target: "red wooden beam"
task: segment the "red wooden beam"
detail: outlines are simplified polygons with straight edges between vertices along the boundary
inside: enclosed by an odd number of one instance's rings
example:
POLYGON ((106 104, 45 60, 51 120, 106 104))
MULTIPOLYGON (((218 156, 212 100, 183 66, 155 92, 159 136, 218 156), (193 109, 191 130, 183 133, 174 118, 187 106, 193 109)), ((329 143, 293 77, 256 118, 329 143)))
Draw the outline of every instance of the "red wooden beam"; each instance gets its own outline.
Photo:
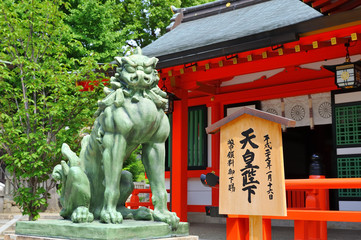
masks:
MULTIPOLYGON (((316 210, 287 210, 287 216, 261 216, 265 219, 272 219, 293 220, 316 221, 329 221, 352 222, 361 222, 361 211, 336 211, 316 210)), ((248 215, 228 215, 228 218, 248 218, 248 215)))
POLYGON ((336 9, 342 5, 343 4, 347 3, 350 0, 340 0, 336 1, 326 6, 321 8, 320 11, 323 13, 328 13, 336 9))
MULTIPOLYGON (((360 23, 359 25, 357 22, 352 24, 345 28, 345 26, 337 26, 331 29, 325 29, 325 31, 318 31, 306 33, 302 34, 300 40, 296 42, 287 43, 283 44, 284 54, 280 57, 285 57, 289 55, 293 55, 295 52, 295 46, 299 45, 301 49, 297 54, 307 54, 313 49, 312 42, 316 41, 320 42, 327 41, 334 37, 343 38, 350 38, 351 33, 359 33, 361 30, 360 23)), ((262 49, 240 53, 238 55, 237 64, 233 64, 233 60, 224 61, 224 67, 221 69, 226 69, 229 67, 238 68, 242 68, 243 63, 251 63, 256 62, 258 56, 258 60, 265 61, 260 54, 264 51, 270 51, 271 47, 266 48, 262 49), (252 55, 253 57, 252 61, 248 61, 247 56, 252 55)), ((207 71, 213 70, 218 71, 219 67, 218 62, 225 59, 223 56, 218 58, 197 62, 196 73, 202 71, 209 72, 207 71), (209 68, 209 70, 205 68, 206 63, 209 68)), ((169 69, 173 71, 173 76, 181 76, 181 77, 194 74, 192 67, 185 68, 182 64, 178 66, 170 67, 171 68, 162 69, 161 78, 165 77, 169 78, 168 73, 169 69), (180 69, 182 71, 180 74, 180 69)), ((288 59, 284 58, 280 59, 278 55, 276 59, 270 58, 266 58, 276 61, 282 61, 287 67, 288 63, 288 59)), ((327 50, 324 52, 329 52, 335 55, 334 52, 335 47, 327 50)), ((331 57, 327 53, 324 57, 326 58, 331 57)), ((202 81, 201 79, 197 78, 197 81, 202 81)), ((312 62, 312 59, 309 59, 308 62, 312 62)), ((341 50, 343 48, 343 44, 340 47, 341 50)), ((344 50, 340 54, 344 55, 344 50)), ((220 73, 217 77, 217 81, 219 78, 220 73)), ((262 64, 267 66, 267 64, 263 64, 264 62, 262 64)), ((232 75, 227 77, 233 77, 232 75)))
POLYGON ((211 95, 215 95, 217 92, 217 88, 213 86, 208 85, 201 82, 197 82, 196 80, 195 84, 196 82, 197 88, 195 90, 211 95))
POLYGON ((284 217, 266 217, 264 218, 279 219, 287 219, 300 220, 321 221, 331 221, 352 222, 361 222, 361 212, 359 211, 337 211, 315 210, 288 210, 287 213, 287 217, 283 218, 284 217))
POLYGON ((204 213, 205 211, 205 209, 206 205, 188 205, 187 207, 187 211, 190 212, 200 212, 204 213))
POLYGON ((236 85, 225 86, 221 88, 219 93, 235 92, 253 89, 264 89, 271 86, 280 86, 284 84, 289 84, 299 82, 303 82, 308 81, 312 79, 322 79, 332 77, 335 75, 329 71, 324 69, 316 70, 298 67, 286 67, 283 71, 276 74, 268 78, 264 76, 259 79, 256 79, 251 82, 247 83, 235 84, 236 85))
MULTIPOLYGON (((345 56, 345 48, 342 44, 333 46, 311 50, 307 52, 303 52, 270 58, 239 64, 227 66, 220 68, 210 69, 206 71, 201 71, 193 72, 189 74, 184 74, 180 76, 180 81, 179 86, 185 89, 189 89, 187 85, 192 84, 195 79, 200 82, 203 81, 212 81, 225 78, 230 77, 257 72, 265 71, 290 66, 296 66, 312 62, 322 61, 326 59, 330 59, 337 58, 345 56)), ((357 45, 349 49, 351 55, 361 53, 361 44, 357 44, 357 45)))
POLYGON ((292 189, 343 189, 345 188, 350 189, 357 188, 361 188, 361 178, 327 178, 325 179, 289 179, 285 180, 286 182, 286 188, 287 190, 292 189))
POLYGON ((227 93, 216 95, 212 97, 202 97, 191 99, 189 99, 189 105, 194 106, 202 104, 206 104, 213 99, 216 101, 222 102, 224 105, 243 102, 255 101, 259 101, 278 98, 285 97, 289 97, 301 95, 312 94, 331 91, 337 89, 337 87, 334 83, 334 77, 328 77, 330 78, 319 79, 308 81, 286 84, 279 86, 271 86, 263 88, 245 90, 237 92, 227 93))
POLYGON ((330 0, 318 0, 314 2, 313 1, 312 6, 314 8, 318 8, 322 7, 331 2, 330 0))
POLYGON ((346 11, 351 10, 361 5, 361 2, 359 0, 355 0, 353 1, 349 1, 349 2, 344 4, 335 10, 330 12, 329 14, 335 14, 337 13, 346 11))
MULTIPOLYGON (((204 170, 187 170, 186 174, 187 176, 187 178, 200 178, 201 174, 206 174, 210 172, 214 171, 216 175, 219 175, 219 168, 217 171, 213 166, 208 168, 207 168, 204 170)), ((170 171, 166 171, 165 174, 165 178, 170 178, 170 171)))

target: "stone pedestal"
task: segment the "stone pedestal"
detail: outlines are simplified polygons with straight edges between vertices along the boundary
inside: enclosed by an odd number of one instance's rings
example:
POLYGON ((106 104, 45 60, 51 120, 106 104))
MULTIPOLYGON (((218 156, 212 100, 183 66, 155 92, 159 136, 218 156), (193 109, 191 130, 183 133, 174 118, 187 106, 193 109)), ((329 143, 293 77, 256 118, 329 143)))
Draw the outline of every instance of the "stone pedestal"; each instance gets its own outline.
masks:
POLYGON ((68 220, 41 220, 37 221, 21 221, 17 222, 15 231, 16 235, 9 235, 7 239, 28 240, 32 239, 36 240, 55 239, 59 238, 66 239, 105 239, 109 240, 116 239, 170 239, 185 239, 189 240, 198 239, 198 237, 194 238, 189 238, 189 228, 188 223, 183 222, 179 224, 179 228, 175 231, 172 231, 168 224, 162 222, 144 221, 125 220, 122 224, 104 224, 97 221, 90 223, 73 223, 68 220))
MULTIPOLYGON (((64 238, 58 238, 40 237, 31 236, 21 235, 11 234, 9 235, 5 235, 4 240, 64 240, 64 238)), ((158 240, 199 240, 198 236, 184 236, 180 237, 162 238, 158 238, 158 240)))

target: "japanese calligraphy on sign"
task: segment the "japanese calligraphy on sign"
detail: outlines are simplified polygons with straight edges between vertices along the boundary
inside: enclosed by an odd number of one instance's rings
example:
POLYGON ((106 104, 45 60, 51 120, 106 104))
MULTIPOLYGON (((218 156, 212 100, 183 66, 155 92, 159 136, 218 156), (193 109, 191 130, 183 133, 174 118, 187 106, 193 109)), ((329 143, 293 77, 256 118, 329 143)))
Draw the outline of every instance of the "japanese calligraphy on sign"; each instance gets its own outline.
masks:
MULTIPOLYGON (((242 185, 243 186, 242 190, 248 192, 248 202, 251 203, 251 194, 255 195, 255 190, 260 183, 258 180, 255 180, 256 176, 256 170, 260 168, 259 167, 258 165, 253 164, 255 156, 254 152, 250 151, 252 150, 247 149, 244 155, 242 155, 243 160, 245 164, 244 168, 241 169, 242 176, 243 180, 242 185)), ((255 138, 257 136, 253 135, 254 131, 251 127, 247 130, 241 133, 245 138, 240 141, 242 145, 241 149, 244 149, 248 143, 251 148, 256 149, 259 147, 259 146, 251 141, 251 139, 255 138)))
POLYGON ((265 148, 265 155, 266 169, 269 171, 266 173, 267 177, 268 185, 267 185, 269 188, 267 192, 270 200, 273 200, 272 177, 271 153, 272 148, 269 135, 268 134, 264 136, 265 145, 264 150, 265 148))
POLYGON ((227 153, 228 163, 229 171, 228 169, 229 181, 229 185, 228 190, 231 192, 235 192, 235 188, 234 183, 233 181, 235 172, 234 167, 234 152, 233 147, 234 149, 234 143, 233 139, 229 139, 227 143, 229 150, 228 155, 227 153))
POLYGON ((224 214, 257 215, 282 216, 286 216, 286 203, 284 177, 283 157, 281 125, 277 123, 251 115, 244 114, 220 127, 221 131, 220 138, 221 143, 220 156, 220 204, 219 213, 224 214))

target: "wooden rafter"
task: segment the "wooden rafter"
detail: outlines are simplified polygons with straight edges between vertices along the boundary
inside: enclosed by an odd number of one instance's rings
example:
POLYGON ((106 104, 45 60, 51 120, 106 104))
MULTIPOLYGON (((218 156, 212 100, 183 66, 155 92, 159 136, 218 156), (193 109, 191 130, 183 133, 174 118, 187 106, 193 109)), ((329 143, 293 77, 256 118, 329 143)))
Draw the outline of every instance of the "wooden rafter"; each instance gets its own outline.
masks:
MULTIPOLYGON (((301 35, 297 41, 287 42, 283 44, 241 52, 235 54, 222 56, 167 68, 163 68, 160 74, 161 79, 165 78, 167 83, 167 88, 171 91, 178 91, 178 89, 182 89, 188 92, 189 99, 203 97, 208 100, 211 97, 227 96, 225 100, 229 97, 240 98, 237 94, 232 95, 233 92, 241 91, 245 94, 244 99, 256 99, 260 98, 260 93, 266 99, 278 97, 271 92, 276 88, 280 88, 278 81, 280 79, 292 79, 296 80, 299 75, 306 76, 313 76, 320 80, 311 82, 302 80, 285 84, 288 86, 281 90, 286 93, 289 90, 289 96, 296 94, 304 94, 312 88, 315 93, 335 89, 334 80, 332 76, 326 71, 315 71, 310 75, 308 70, 295 71, 293 76, 282 76, 279 73, 279 78, 265 78, 255 79, 251 82, 236 82, 232 85, 222 85, 223 82, 231 80, 236 76, 240 76, 259 72, 285 68, 287 72, 291 73, 289 67, 295 67, 312 62, 323 61, 329 59, 344 58, 346 53, 344 44, 350 42, 352 47, 349 48, 350 55, 361 54, 361 46, 359 42, 361 39, 361 25, 355 24, 349 26, 343 27, 336 27, 327 31, 316 31, 301 35), (272 87, 265 87, 264 83, 269 83, 272 87), (250 90, 251 85, 257 88, 257 90, 250 90)), ((191 103, 195 105, 200 103, 191 103)))
POLYGON ((361 5, 360 1, 352 1, 350 2, 349 2, 345 4, 344 4, 335 10, 329 13, 330 15, 342 12, 348 11, 360 6, 361 6, 361 5))
POLYGON ((325 6, 320 9, 321 13, 327 14, 328 13, 334 11, 338 8, 342 6, 344 4, 348 2, 350 0, 339 0, 335 2, 333 2, 325 6))
POLYGON ((320 8, 330 3, 332 1, 330 0, 316 0, 318 1, 314 1, 312 4, 312 7, 315 8, 320 8))
POLYGON ((361 6, 361 1, 359 0, 300 0, 307 4, 324 14, 326 15, 330 15, 350 10, 355 8, 359 6, 361 6))
MULTIPOLYGON (((246 74, 247 70, 242 67, 250 65, 248 64, 257 65, 259 64, 255 63, 259 61, 263 62, 269 59, 272 62, 274 58, 276 62, 281 60, 279 59, 291 59, 296 64, 303 59, 303 55, 307 55, 312 54, 313 51, 320 51, 325 52, 323 58, 327 56, 331 57, 335 57, 334 47, 339 45, 339 48, 343 55, 344 47, 344 43, 351 41, 356 41, 360 39, 360 33, 354 33, 343 37, 336 33, 335 37, 328 37, 326 40, 324 37, 317 39, 317 37, 309 37, 307 41, 303 39, 298 42, 290 43, 286 44, 279 48, 267 47, 269 48, 260 49, 249 52, 240 53, 235 57, 237 58, 227 59, 227 57, 222 57, 214 59, 210 59, 206 62, 198 62, 196 70, 189 68, 178 66, 171 68, 172 75, 183 79, 182 81, 185 85, 189 75, 190 76, 200 75, 200 78, 196 78, 198 82, 211 81, 217 80, 220 77, 219 72, 224 72, 225 69, 240 69, 238 74, 246 74), (214 73, 211 79, 203 78, 208 75, 208 72, 214 72, 214 73)), ((197 88, 201 91, 209 93, 213 93, 214 89, 209 89, 209 86, 202 86, 193 84, 193 91, 197 88)), ((161 78, 165 77, 169 79, 169 69, 161 72, 161 78)))
POLYGON ((217 92, 217 91, 216 87, 206 84, 205 84, 201 82, 196 82, 197 88, 195 90, 211 95, 215 95, 217 92))

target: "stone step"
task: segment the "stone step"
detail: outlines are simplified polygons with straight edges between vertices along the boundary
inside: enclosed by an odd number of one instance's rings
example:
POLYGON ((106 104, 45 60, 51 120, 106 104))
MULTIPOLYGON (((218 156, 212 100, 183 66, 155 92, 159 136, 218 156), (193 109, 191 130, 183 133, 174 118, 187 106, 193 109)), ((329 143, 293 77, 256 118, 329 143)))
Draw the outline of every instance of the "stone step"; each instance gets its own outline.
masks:
MULTIPOLYGON (((0 228, 11 221, 15 217, 20 217, 20 219, 17 221, 24 221, 28 220, 28 216, 20 216, 20 214, 9 214, 4 213, 0 214, 0 228)), ((60 213, 51 213, 45 212, 47 213, 40 213, 40 219, 62 219, 62 217, 58 214, 60 213)), ((8 235, 15 234, 15 228, 16 222, 14 222, 14 223, 1 233, 0 234, 0 240, 3 240, 5 235, 8 235)))
POLYGON ((19 215, 22 213, 17 214, 7 213, 0 213, 0 220, 9 220, 13 219, 15 215, 19 215))
POLYGON ((9 219, 0 219, 0 226, 1 226, 5 224, 10 220, 13 218, 9 219))
MULTIPOLYGON (((13 224, 13 225, 6 229, 4 232, 9 231, 15 231, 15 224, 13 224)), ((1 228, 3 225, 0 225, 1 228)))
POLYGON ((40 219, 64 219, 58 214, 60 213, 50 213, 44 212, 46 213, 40 213, 40 219))
POLYGON ((3 235, 14 234, 15 234, 15 227, 14 230, 5 231, 4 230, 3 235))
POLYGON ((3 240, 5 237, 5 235, 10 235, 15 234, 15 229, 11 231, 4 231, 4 232, 0 234, 0 240, 3 240))
POLYGON ((17 221, 27 220, 27 216, 18 215, 4 214, 0 214, 2 215, 0 221, 0 240, 5 238, 4 237, 4 236, 10 234, 14 234, 15 232, 15 226, 17 221))

